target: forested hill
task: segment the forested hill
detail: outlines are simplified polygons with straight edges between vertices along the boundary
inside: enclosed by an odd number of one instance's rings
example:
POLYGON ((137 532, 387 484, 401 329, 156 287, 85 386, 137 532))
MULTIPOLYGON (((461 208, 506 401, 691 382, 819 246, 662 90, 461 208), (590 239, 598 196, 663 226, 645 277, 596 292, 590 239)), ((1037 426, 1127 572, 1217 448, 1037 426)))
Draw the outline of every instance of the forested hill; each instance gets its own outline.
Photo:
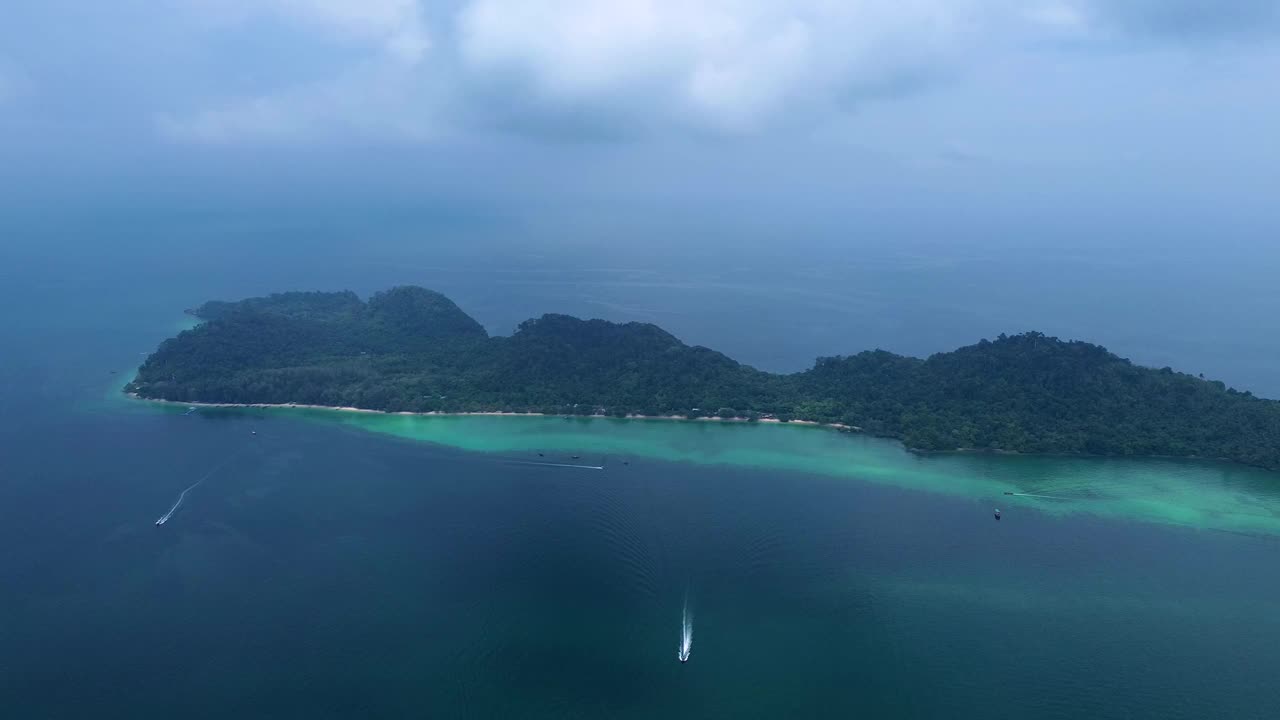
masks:
POLYGON ((1280 402, 1261 399, 1191 375, 1136 366, 1098 346, 1031 333, 1001 337, 921 360, 881 351, 819 359, 811 370, 786 376, 761 372, 704 347, 690 347, 657 326, 548 315, 524 322, 511 337, 491 337, 447 297, 421 288, 404 287, 377 294, 364 303, 353 293, 286 293, 232 303, 210 302, 192 311, 207 322, 166 341, 149 357, 127 389, 143 397, 190 402, 318 404, 392 411, 504 411, 590 414, 770 417, 840 423, 898 439, 919 450, 996 449, 1019 452, 1190 456, 1225 459, 1280 470, 1280 402))

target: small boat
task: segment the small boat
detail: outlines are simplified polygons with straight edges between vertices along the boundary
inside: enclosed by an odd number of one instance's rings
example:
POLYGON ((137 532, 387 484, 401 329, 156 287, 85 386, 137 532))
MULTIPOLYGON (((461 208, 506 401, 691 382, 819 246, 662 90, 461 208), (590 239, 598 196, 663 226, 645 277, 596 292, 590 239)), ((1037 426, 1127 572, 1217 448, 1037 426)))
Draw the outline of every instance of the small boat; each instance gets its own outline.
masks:
POLYGON ((571 459, 576 460, 580 459, 580 456, 578 455, 573 455, 572 454, 571 459))
POLYGON ((994 515, 995 519, 999 520, 1000 519, 1002 514, 1000 509, 996 508, 994 511, 994 515))
POLYGON ((1011 491, 1006 491, 1005 490, 1004 495, 1008 496, 1012 496, 1015 494, 1011 491))
POLYGON ((678 657, 681 664, 684 664, 688 662, 688 656, 687 656, 680 654, 678 657))

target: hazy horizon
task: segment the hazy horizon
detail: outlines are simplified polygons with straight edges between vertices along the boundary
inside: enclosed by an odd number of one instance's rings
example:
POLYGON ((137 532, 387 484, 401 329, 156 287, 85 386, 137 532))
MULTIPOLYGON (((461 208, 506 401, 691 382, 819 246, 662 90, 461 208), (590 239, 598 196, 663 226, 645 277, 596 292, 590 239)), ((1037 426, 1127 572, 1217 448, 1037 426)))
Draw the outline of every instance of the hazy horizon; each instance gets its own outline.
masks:
POLYGON ((16 3, 0 28, 0 145, 5 207, 287 207, 316 200, 370 210, 454 202, 517 218, 596 230, 590 242, 608 243, 608 232, 658 216, 680 227, 758 226, 832 238, 905 226, 910 233, 926 215, 962 242, 1028 243, 1060 223, 1069 230, 1052 242, 1096 244, 1085 236, 1103 230, 1107 241, 1261 245, 1273 238, 1280 222, 1271 190, 1280 184, 1280 148, 1270 138, 1280 119, 1280 99, 1269 90, 1280 66, 1280 11, 1267 0, 1242 0, 1226 6, 1204 0, 988 0, 830 3, 822 0, 718 0, 702 3, 632 0, 601 4, 577 0, 129 0, 100 6, 56 0, 16 3))
MULTIPOLYGON (((545 255, 569 273, 602 265, 682 272, 681 282, 720 282, 741 268, 778 269, 778 285, 791 288, 819 270, 829 306, 874 294, 878 329, 818 312, 795 353, 756 352, 714 332, 730 311, 709 297, 667 292, 658 309, 703 315, 697 322, 651 316, 691 343, 707 344, 772 369, 795 368, 799 358, 879 347, 921 355, 1002 332, 1032 329, 1098 342, 1145 364, 1170 365, 1280 398, 1280 372, 1267 367, 1280 329, 1268 283, 1280 268, 1280 143, 1280 97, 1269 90, 1280 71, 1280 13, 1272 2, 1053 0, 880 1, 758 0, 586 2, 582 0, 170 0, 93 5, 57 0, 16 3, 0 26, 0 251, 18 276, 102 258, 130 258, 131 271, 143 277, 204 257, 209 267, 187 279, 197 300, 241 287, 255 293, 297 288, 370 288, 359 262, 442 267, 429 261, 483 244, 500 258, 545 255), (231 283, 213 270, 315 254, 359 260, 343 273, 231 283), (242 259, 217 258, 216 242, 242 259)), ((623 320, 638 317, 585 299, 638 308, 636 287, 605 298, 587 291, 545 307, 623 320)), ((397 282, 450 284, 427 273, 383 273, 397 282)), ((783 343, 788 323, 761 327, 763 346, 783 343)), ((479 312, 499 328, 510 318, 482 306, 479 312)))

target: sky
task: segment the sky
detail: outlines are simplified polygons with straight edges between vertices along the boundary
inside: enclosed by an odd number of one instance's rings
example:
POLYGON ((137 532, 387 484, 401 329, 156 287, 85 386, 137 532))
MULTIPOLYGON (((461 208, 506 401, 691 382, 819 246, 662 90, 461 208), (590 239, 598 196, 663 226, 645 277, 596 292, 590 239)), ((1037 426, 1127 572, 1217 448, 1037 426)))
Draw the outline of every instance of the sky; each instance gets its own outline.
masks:
POLYGON ((312 197, 319 190, 360 202, 410 203, 425 196, 449 196, 519 214, 574 213, 589 228, 622 215, 640 222, 727 223, 833 233, 855 221, 958 229, 1004 238, 1062 234, 1171 237, 1216 232, 1215 242, 1248 244, 1274 238, 1280 222, 1274 191, 1280 184, 1280 3, 1266 0, 505 0, 9 0, 0 23, 0 175, 10 204, 92 197, 103 203, 224 193, 245 201, 312 197))

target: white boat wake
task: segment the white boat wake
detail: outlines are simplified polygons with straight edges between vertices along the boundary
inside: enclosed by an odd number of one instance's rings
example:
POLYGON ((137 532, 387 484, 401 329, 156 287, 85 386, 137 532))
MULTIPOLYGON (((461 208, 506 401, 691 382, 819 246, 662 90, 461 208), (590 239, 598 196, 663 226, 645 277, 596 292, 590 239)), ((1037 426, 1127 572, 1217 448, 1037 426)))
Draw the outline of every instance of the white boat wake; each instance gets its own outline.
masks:
POLYGON ((203 478, 182 491, 177 500, 171 508, 159 518, 155 522, 156 525, 163 525, 169 520, 181 505, 187 493, 199 485, 205 479, 203 478))
POLYGON ((166 524, 182 504, 187 494, 211 477, 241 454, 243 450, 234 454, 215 466, 195 482, 181 492, 176 501, 170 509, 154 522, 158 526, 166 524))
POLYGON ((509 461, 513 464, 551 467, 574 468, 578 469, 601 470, 605 470, 604 466, 599 466, 571 464, 543 462, 521 461, 509 461))
POLYGON ((687 595, 683 606, 681 638, 678 653, 678 658, 681 663, 687 662, 690 656, 693 638, 693 617, 689 607, 687 595))
POLYGON ((1039 494, 1025 493, 1006 493, 1009 495, 1019 497, 1030 497, 1061 500, 1071 500, 1074 499, 1065 497, 1039 494))

